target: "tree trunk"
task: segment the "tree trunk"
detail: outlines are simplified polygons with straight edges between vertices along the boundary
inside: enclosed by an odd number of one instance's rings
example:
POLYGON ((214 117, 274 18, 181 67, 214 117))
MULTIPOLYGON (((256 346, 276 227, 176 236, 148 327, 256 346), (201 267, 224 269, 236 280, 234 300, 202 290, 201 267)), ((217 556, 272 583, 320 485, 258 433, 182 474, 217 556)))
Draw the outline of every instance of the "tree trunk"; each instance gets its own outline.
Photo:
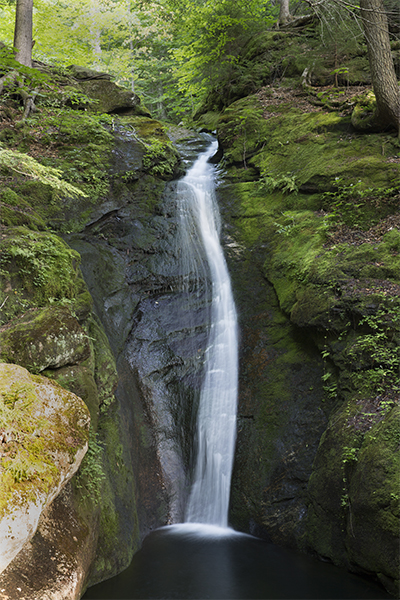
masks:
POLYGON ((290 18, 289 5, 289 0, 278 0, 280 1, 279 26, 284 25, 288 22, 290 18))
POLYGON ((382 0, 360 0, 361 15, 367 44, 369 61, 373 87, 376 99, 377 107, 370 125, 382 130, 391 126, 395 127, 400 135, 400 93, 393 62, 390 45, 387 19, 382 0))
POLYGON ((163 101, 163 86, 161 82, 158 82, 157 86, 158 96, 157 101, 157 105, 158 117, 161 119, 166 120, 167 118, 165 107, 163 101))
POLYGON ((32 65, 32 26, 33 0, 17 0, 14 39, 14 46, 17 51, 15 57, 17 61, 26 66, 31 67, 32 65))

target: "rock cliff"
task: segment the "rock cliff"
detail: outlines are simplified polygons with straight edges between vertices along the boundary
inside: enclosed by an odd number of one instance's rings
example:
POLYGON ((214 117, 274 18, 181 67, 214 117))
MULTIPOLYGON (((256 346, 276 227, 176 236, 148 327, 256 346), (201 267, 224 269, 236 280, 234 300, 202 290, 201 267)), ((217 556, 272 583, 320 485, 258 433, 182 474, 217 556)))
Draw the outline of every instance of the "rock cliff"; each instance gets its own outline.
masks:
POLYGON ((233 480, 232 521, 238 527, 314 554, 357 572, 376 575, 392 593, 398 594, 399 487, 395 477, 399 467, 398 425, 399 381, 399 250, 400 236, 399 203, 400 159, 395 134, 365 136, 355 133, 350 120, 351 109, 338 111, 313 104, 313 95, 267 86, 257 94, 229 104, 216 123, 225 169, 225 184, 220 189, 227 248, 238 304, 242 330, 242 368, 236 467, 233 480), (370 535, 379 540, 372 550, 370 535))

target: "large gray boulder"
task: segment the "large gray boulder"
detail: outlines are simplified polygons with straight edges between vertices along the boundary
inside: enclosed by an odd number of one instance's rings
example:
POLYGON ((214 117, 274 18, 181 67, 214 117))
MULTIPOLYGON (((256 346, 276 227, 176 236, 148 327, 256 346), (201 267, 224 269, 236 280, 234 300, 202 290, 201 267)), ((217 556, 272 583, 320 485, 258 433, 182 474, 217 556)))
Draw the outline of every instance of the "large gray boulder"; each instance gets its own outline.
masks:
POLYGON ((0 474, 0 538, 1 542, 0 565, 0 572, 4 571, 24 546, 34 535, 42 512, 50 505, 78 469, 88 447, 89 425, 90 421, 89 412, 82 400, 56 383, 40 376, 33 376, 21 366, 10 364, 0 364, 0 405, 2 413, 2 426, 0 430, 0 450, 2 457, 2 468, 0 474))

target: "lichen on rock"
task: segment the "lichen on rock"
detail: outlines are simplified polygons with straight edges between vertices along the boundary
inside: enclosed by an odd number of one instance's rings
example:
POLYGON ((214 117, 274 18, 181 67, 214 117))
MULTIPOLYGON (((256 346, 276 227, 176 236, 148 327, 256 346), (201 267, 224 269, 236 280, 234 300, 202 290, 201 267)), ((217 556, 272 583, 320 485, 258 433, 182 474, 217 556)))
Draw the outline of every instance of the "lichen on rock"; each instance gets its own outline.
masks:
POLYGON ((34 534, 41 514, 45 507, 49 505, 77 470, 87 450, 90 419, 88 410, 80 398, 62 388, 57 384, 43 377, 31 375, 22 366, 1 363, 0 368, 0 453, 1 460, 0 479, 0 534, 2 541, 0 569, 2 572, 34 534))
POLYGON ((48 368, 58 368, 70 364, 74 364, 89 357, 90 350, 88 336, 67 307, 48 307, 41 309, 31 310, 22 317, 0 330, 1 349, 0 354, 1 360, 5 362, 15 362, 27 368, 33 373, 39 373, 48 368))

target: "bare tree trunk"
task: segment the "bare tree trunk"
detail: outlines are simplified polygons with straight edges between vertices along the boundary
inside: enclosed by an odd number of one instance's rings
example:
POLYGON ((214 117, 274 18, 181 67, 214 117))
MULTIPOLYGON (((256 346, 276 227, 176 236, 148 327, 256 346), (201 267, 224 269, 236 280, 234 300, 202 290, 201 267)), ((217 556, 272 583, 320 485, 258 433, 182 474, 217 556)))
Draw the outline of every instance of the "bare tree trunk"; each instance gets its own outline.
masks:
POLYGON ((33 8, 33 0, 17 0, 14 39, 14 46, 17 51, 15 57, 17 61, 26 66, 31 67, 32 65, 32 48, 33 44, 32 35, 32 28, 33 24, 32 20, 33 8))
POLYGON ((158 94, 157 105, 158 114, 159 118, 164 119, 164 121, 167 117, 164 104, 163 101, 163 86, 161 82, 158 82, 157 87, 158 94))
POLYGON ((280 4, 279 22, 279 26, 284 25, 288 22, 290 18, 289 5, 289 0, 279 0, 280 4))
POLYGON ((367 44, 372 81, 377 104, 377 109, 370 124, 382 130, 393 125, 400 132, 400 90, 397 80, 391 52, 387 19, 382 0, 360 0, 361 15, 367 44))

